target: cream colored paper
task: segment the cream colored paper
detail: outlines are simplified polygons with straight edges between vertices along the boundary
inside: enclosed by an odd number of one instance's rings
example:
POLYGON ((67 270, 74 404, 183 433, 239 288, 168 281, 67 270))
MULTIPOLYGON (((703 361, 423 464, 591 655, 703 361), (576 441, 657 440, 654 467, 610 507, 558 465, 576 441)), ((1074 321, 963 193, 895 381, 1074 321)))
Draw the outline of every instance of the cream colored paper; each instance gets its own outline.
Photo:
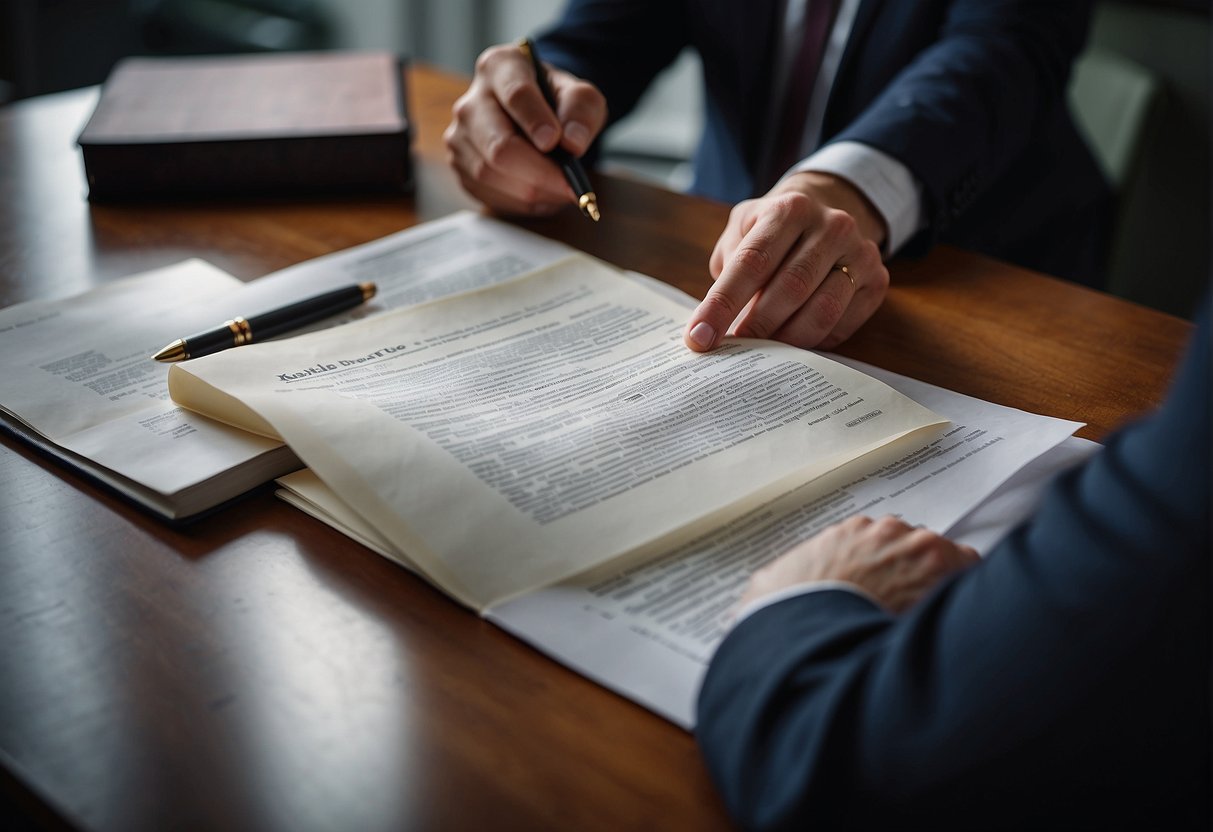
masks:
POLYGON ((680 342, 686 310, 594 259, 575 254, 540 271, 498 286, 274 344, 247 347, 173 367, 169 390, 177 403, 246 429, 281 437, 334 492, 448 593, 478 610, 644 547, 672 545, 698 528, 724 519, 898 437, 944 420, 878 381, 816 354, 769 342, 734 340, 708 355, 691 354, 680 342))

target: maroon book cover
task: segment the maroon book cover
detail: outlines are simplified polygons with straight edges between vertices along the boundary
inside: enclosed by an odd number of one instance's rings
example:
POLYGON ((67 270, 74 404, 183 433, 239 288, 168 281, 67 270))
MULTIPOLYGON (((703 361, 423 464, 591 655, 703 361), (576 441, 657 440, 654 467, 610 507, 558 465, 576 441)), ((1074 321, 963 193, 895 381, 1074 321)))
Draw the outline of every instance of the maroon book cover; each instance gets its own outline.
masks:
POLYGON ((406 191, 411 187, 410 126, 405 103, 403 61, 388 52, 317 52, 194 57, 129 58, 119 63, 104 84, 97 107, 79 138, 92 200, 210 196, 256 196, 353 191, 406 191))

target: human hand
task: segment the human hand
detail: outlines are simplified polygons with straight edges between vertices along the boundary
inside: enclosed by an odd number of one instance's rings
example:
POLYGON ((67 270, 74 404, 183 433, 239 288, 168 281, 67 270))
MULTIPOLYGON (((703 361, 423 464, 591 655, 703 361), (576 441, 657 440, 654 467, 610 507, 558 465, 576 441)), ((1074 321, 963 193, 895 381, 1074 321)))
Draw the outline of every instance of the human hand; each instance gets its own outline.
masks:
POLYGON ((867 593, 883 606, 896 614, 908 609, 945 577, 974 565, 981 559, 972 547, 955 543, 929 530, 912 527, 890 515, 874 521, 868 517, 856 516, 827 528, 765 566, 754 574, 740 602, 742 606, 785 588, 813 581, 836 580, 853 584, 867 593))
POLYGON ((683 340, 694 351, 710 351, 727 332, 744 337, 771 338, 806 348, 832 349, 852 335, 882 303, 890 280, 878 249, 886 234, 883 219, 862 194, 847 181, 825 173, 803 172, 787 177, 761 198, 744 201, 735 206, 709 260, 710 273, 716 282, 689 319, 683 340))
POLYGON ((558 105, 553 113, 540 90, 529 58, 515 45, 491 46, 478 57, 472 84, 453 106, 452 122, 443 134, 450 162, 466 191, 492 208, 511 214, 546 215, 577 199, 557 165, 544 154, 558 146, 580 158, 604 126, 607 112, 604 95, 595 87, 562 70, 548 67, 548 79, 558 105))

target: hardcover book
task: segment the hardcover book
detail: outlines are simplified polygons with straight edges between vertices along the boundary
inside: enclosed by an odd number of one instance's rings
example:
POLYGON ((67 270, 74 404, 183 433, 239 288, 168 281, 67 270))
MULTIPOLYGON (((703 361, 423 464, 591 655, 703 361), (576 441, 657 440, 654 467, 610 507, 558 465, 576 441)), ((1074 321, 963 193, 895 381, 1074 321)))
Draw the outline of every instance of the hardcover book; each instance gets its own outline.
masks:
POLYGON ((406 108, 402 60, 387 52, 315 52, 224 56, 129 58, 119 63, 103 86, 98 106, 77 141, 82 149, 91 200, 217 196, 292 195, 340 191, 406 191, 411 187, 410 126, 406 108))

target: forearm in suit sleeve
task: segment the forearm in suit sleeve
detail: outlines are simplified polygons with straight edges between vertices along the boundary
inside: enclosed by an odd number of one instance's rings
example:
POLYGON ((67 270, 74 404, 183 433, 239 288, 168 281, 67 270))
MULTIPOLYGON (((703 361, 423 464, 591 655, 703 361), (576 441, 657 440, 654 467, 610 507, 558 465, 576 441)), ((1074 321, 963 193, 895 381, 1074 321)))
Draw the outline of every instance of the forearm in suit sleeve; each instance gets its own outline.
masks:
POLYGON ((629 113, 655 76, 673 61, 687 44, 685 3, 669 0, 570 0, 560 19, 537 38, 537 47, 544 60, 595 84, 606 97, 610 124, 629 113))
POLYGON ((1210 773, 1210 343, 1207 302, 1203 322, 1172 394, 1158 415, 1121 433, 1092 462, 1055 482, 1035 518, 1001 542, 983 563, 952 580, 902 618, 891 617, 860 597, 823 591, 780 602, 747 618, 726 638, 712 662, 700 694, 697 734, 710 770, 731 810, 746 826, 761 828, 1020 828, 1208 828, 1210 773))
POLYGON ((1085 0, 958 0, 948 7, 938 40, 894 77, 868 107, 830 139, 866 143, 903 162, 925 187, 929 223, 934 234, 948 227, 1023 151, 1030 140, 1047 141, 1048 128, 1063 107, 1071 63, 1083 46, 1091 5, 1085 0))

